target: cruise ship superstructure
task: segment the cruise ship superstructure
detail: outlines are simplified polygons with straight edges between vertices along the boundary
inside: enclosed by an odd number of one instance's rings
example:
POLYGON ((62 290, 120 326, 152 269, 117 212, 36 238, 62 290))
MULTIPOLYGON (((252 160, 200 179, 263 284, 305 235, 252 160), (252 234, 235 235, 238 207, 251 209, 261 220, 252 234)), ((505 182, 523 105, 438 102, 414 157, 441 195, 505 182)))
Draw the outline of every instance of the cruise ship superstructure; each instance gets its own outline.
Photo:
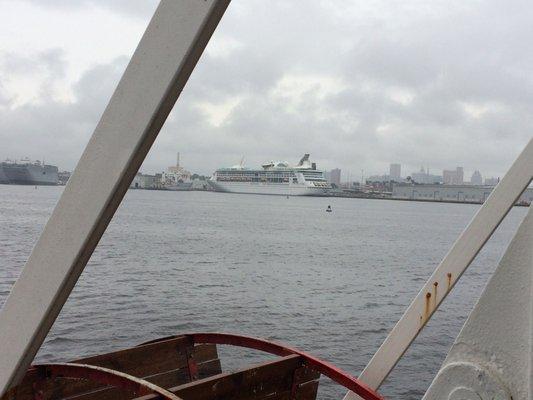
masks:
POLYGON ((262 169, 253 169, 245 168, 242 161, 239 165, 228 168, 222 168, 215 171, 209 182, 215 190, 224 192, 258 194, 281 195, 301 196, 306 195, 324 195, 331 186, 325 179, 324 172, 316 169, 316 164, 309 161, 309 154, 305 154, 296 166, 292 166, 285 162, 276 162, 272 161, 262 165, 262 169))

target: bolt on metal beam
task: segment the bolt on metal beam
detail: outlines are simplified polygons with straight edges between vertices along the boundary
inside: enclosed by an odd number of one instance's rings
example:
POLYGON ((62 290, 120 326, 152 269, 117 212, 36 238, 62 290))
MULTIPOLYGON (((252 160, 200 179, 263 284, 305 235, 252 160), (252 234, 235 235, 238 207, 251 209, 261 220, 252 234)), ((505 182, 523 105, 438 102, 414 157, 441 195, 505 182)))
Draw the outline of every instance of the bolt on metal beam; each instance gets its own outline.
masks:
POLYGON ((78 279, 177 99, 231 0, 163 0, 159 5, 96 128, 73 174, 0 313, 0 396, 19 381, 37 352, 78 279))

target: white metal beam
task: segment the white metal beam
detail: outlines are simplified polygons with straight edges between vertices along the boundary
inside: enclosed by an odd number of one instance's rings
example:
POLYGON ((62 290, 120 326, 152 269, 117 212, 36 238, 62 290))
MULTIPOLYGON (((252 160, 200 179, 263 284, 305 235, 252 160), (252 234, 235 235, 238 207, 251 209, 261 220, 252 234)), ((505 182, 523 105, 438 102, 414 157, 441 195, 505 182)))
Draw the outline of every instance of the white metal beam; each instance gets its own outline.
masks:
MULTIPOLYGON (((533 177, 533 139, 531 139, 505 176, 497 186, 453 245, 449 251, 375 354, 358 379, 377 390, 393 368, 461 276, 513 206, 523 191, 527 188, 533 177)), ((348 392, 344 399, 349 400, 361 399, 354 392, 348 392)))
POLYGON ((530 383, 533 377, 531 368, 533 349, 533 207, 530 208, 491 278, 452 346, 440 370, 422 400, 459 399, 473 399, 524 400, 533 398, 533 388, 530 383))
POLYGON ((0 313, 0 396, 21 378, 34 357, 74 286, 173 106, 228 5, 231 0, 162 0, 156 11, 61 197, 0 313))

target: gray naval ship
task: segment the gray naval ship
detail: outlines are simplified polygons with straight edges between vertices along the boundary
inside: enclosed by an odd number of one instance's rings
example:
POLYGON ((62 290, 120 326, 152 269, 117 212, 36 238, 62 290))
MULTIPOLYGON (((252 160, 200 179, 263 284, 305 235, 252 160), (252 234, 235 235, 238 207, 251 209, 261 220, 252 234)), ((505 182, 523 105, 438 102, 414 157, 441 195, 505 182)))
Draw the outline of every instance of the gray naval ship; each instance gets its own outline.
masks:
POLYGON ((0 184, 42 185, 58 185, 58 166, 48 165, 43 162, 37 161, 32 162, 28 159, 23 159, 17 162, 9 160, 0 163, 0 184))

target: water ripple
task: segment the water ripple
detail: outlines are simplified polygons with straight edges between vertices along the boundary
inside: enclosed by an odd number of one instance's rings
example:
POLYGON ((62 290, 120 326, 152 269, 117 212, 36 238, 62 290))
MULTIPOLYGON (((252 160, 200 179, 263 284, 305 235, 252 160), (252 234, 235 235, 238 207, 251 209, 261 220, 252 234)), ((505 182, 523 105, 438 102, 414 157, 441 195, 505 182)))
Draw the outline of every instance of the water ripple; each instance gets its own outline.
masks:
MULTIPOLYGON (((293 198, 190 192, 129 191, 38 355, 37 361, 66 360, 134 345, 157 337, 192 331, 228 331, 270 338, 304 349, 326 359, 355 374, 359 373, 402 314, 405 308, 476 211, 478 206, 343 199, 293 198), (326 215, 324 209, 330 203, 335 211, 326 215)), ((408 400, 422 397, 517 225, 526 209, 514 209, 431 322, 397 366, 380 391, 387 397, 408 400)), ((62 190, 56 187, 40 188, 0 185, 0 305, 5 300, 62 190)), ((225 368, 236 368, 250 361, 266 359, 257 353, 222 347, 220 351, 225 368)), ((320 398, 340 399, 344 391, 327 379, 321 379, 320 398)))

